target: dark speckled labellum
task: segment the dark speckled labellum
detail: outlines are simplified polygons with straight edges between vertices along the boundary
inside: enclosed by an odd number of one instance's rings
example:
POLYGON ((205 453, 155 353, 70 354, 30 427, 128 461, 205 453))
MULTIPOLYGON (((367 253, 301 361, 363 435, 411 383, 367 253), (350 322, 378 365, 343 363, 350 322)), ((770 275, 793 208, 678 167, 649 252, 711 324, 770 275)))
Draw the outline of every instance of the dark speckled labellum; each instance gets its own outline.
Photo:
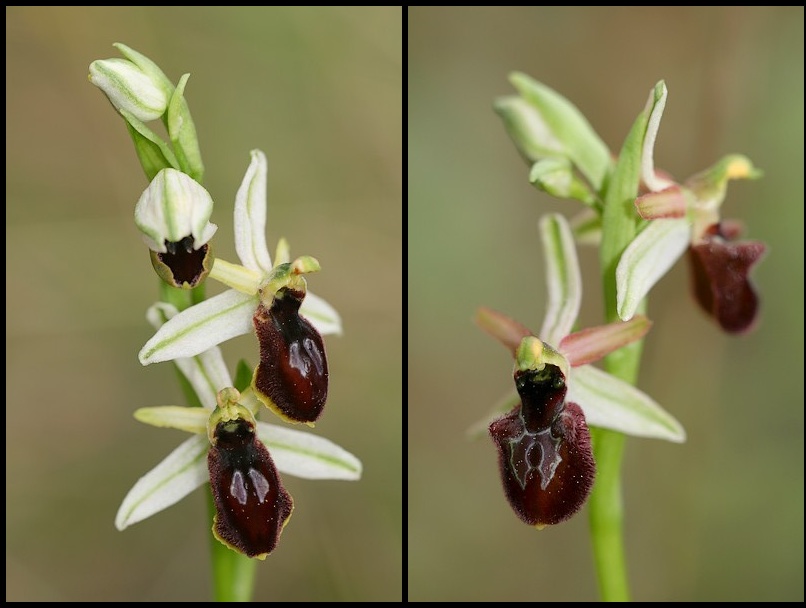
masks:
POLYGON ((299 309, 304 297, 304 292, 290 287, 284 287, 278 290, 269 308, 262 303, 258 307, 253 320, 260 346, 260 362, 255 372, 252 385, 258 397, 282 418, 291 422, 313 423, 321 414, 326 401, 328 388, 328 368, 324 346, 321 336, 311 323, 299 315, 299 309))
POLYGON ((582 410, 578 405, 565 401, 567 389, 565 377, 559 367, 547 363, 541 370, 519 370, 515 372, 516 387, 522 402, 508 414, 490 424, 489 430, 498 450, 500 471, 506 497, 518 517, 526 523, 539 527, 559 523, 569 518, 581 508, 589 495, 595 477, 595 464, 592 453, 589 431, 582 410))
POLYGON ((276 469, 268 450, 256 437, 253 423, 244 419, 218 421, 212 434, 213 444, 208 454, 208 467, 216 511, 213 532, 218 539, 232 548, 248 556, 263 559, 275 548, 281 533, 293 510, 293 501, 282 485, 276 469))

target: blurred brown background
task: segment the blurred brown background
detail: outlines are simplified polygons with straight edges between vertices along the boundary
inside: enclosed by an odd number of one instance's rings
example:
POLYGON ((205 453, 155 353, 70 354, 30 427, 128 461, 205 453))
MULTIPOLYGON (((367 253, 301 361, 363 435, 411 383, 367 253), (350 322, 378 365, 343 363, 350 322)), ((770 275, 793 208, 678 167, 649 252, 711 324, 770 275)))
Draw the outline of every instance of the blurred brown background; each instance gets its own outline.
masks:
MULTIPOLYGON (((739 338, 723 335, 696 307, 688 292, 688 269, 681 263, 652 290, 648 313, 657 323, 647 338, 639 385, 684 423, 689 439, 682 445, 632 438, 627 441, 623 482, 626 513, 626 549, 634 599, 648 601, 738 600, 803 601, 803 430, 803 126, 803 8, 530 8, 411 8, 408 15, 409 149, 409 441, 408 584, 411 600, 580 601, 597 599, 586 511, 565 524, 537 532, 521 524, 505 502, 498 475, 492 441, 467 442, 463 434, 511 385, 511 357, 471 323, 477 306, 492 306, 539 330, 545 309, 543 260, 537 235, 537 219, 548 210, 574 214, 581 205, 548 197, 529 186, 527 169, 491 108, 495 97, 514 93, 507 73, 520 70, 556 89, 576 104, 615 154, 657 80, 666 79, 669 95, 655 150, 656 164, 682 180, 732 152, 746 153, 766 173, 762 181, 731 182, 722 214, 746 221, 748 238, 766 241, 770 250, 753 274, 763 300, 761 322, 754 334, 739 338)), ((596 252, 581 251, 586 289, 580 323, 585 327, 603 322, 596 252)))
MULTIPOLYGON (((332 302, 344 317, 344 337, 326 337, 331 375, 329 406, 315 430, 361 457, 366 471, 361 482, 312 481, 284 477, 297 508, 276 552, 258 566, 256 600, 400 600, 402 585, 401 277, 402 147, 402 14, 400 8, 31 8, 6 8, 7 162, 6 166, 7 364, 6 599, 29 601, 88 601, 209 600, 209 527, 203 491, 121 533, 112 526, 117 507, 133 483, 187 436, 179 431, 146 427, 131 418, 136 407, 183 402, 171 365, 139 366, 136 353, 152 333, 143 314, 157 296, 157 281, 132 220, 134 204, 147 184, 123 123, 101 92, 87 81, 88 65, 95 59, 121 56, 111 44, 120 41, 154 59, 175 83, 185 71, 191 74, 186 93, 198 131, 207 172, 205 183, 217 204, 212 220, 219 225, 215 253, 233 262, 232 202, 255 147, 263 148, 269 160, 268 240, 272 251, 280 235, 288 238, 293 254, 316 255, 324 269, 308 281, 312 290, 332 302)), ((238 356, 256 360, 255 338, 245 335, 223 346, 231 370, 238 356)))

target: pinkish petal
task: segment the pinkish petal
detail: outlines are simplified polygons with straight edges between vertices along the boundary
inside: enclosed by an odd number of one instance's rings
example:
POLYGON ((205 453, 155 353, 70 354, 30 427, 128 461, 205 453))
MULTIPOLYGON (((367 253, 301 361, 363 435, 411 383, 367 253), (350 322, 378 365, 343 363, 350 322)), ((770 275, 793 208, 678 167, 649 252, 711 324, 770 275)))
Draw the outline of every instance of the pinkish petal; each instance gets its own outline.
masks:
POLYGON ((480 307, 477 312, 475 319, 478 326, 500 342, 514 355, 523 338, 534 334, 533 332, 518 322, 502 313, 486 307, 480 307))
POLYGON ((609 324, 585 329, 567 336, 560 342, 559 350, 568 360, 571 366, 581 366, 598 360, 610 353, 624 346, 642 338, 650 329, 652 322, 643 315, 636 315, 629 321, 609 324))
POLYGON ((678 185, 674 185, 658 192, 650 192, 638 197, 635 201, 636 208, 640 216, 645 219, 672 218, 680 218, 685 217, 687 205, 686 195, 682 188, 678 185))

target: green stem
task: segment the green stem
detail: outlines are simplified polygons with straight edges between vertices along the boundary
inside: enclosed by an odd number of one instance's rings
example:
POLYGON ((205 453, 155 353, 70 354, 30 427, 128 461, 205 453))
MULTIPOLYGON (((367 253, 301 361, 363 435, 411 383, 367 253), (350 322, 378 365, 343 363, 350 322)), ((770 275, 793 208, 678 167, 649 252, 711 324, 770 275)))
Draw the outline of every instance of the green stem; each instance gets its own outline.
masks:
POLYGON ((630 601, 623 541, 623 507, 621 497, 620 471, 624 445, 626 437, 620 433, 597 428, 592 430, 597 471, 596 482, 588 503, 595 568, 597 572, 600 598, 604 601, 630 601))
MULTIPOLYGON (((234 551, 222 543, 210 533, 210 543, 213 577, 213 593, 215 601, 222 602, 249 602, 252 598, 257 561, 234 551)), ((212 497, 212 493, 208 490, 208 505, 209 521, 212 522, 215 514, 215 508, 212 497)))
MULTIPOLYGON (((598 428, 592 430, 594 454, 597 465, 596 481, 589 502, 589 519, 595 566, 597 573, 600 597, 604 601, 629 601, 630 597, 623 538, 624 511, 621 490, 621 466, 626 437, 621 433, 598 428)), ((637 376, 643 342, 637 342, 614 353, 605 359, 605 367, 609 373, 633 384, 637 376)))
MULTIPOLYGON (((253 592, 256 569, 256 561, 229 549, 210 533, 210 546, 213 594, 215 601, 240 602, 251 601, 253 592)), ((193 290, 184 290, 172 287, 160 281, 161 291, 161 299, 172 304, 181 311, 203 300, 205 296, 204 283, 193 290)), ((181 372, 176 367, 178 380, 189 405, 201 406, 195 391, 181 372)), ((208 503, 207 526, 211 527, 215 513, 215 506, 208 486, 208 503)), ((242 386, 238 389, 243 390, 246 386, 242 386)))
MULTIPOLYGON (((623 538, 624 513, 621 492, 621 465, 626 437, 621 433, 600 429, 593 429, 594 456, 597 464, 597 476, 589 502, 589 519, 594 558, 601 599, 605 601, 629 601, 630 597, 623 538)), ((602 275, 606 318, 608 322, 618 322, 615 271, 624 250, 634 237, 638 228, 638 220, 633 203, 638 192, 641 152, 647 121, 646 113, 641 113, 634 123, 625 141, 607 188, 602 218, 602 241, 600 249, 600 262, 602 275)), ((636 382, 643 343, 639 341, 608 355, 604 361, 606 371, 632 384, 636 382)))

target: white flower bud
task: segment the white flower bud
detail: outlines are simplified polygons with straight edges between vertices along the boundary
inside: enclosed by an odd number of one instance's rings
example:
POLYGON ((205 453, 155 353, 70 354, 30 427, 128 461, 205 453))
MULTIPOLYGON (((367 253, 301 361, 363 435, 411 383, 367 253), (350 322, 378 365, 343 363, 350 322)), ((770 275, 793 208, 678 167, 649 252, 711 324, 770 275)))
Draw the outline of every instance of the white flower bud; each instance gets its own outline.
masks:
POLYGON ((165 90, 162 83, 147 74, 129 60, 113 58, 104 60, 96 60, 91 63, 89 77, 90 81, 104 92, 116 109, 128 111, 141 121, 146 122, 160 118, 166 111, 170 97, 170 92, 165 90))
POLYGON ((146 243, 152 251, 163 253, 167 252, 166 241, 177 244, 188 237, 192 237, 194 250, 197 250, 209 241, 217 230, 217 226, 209 222, 213 207, 213 201, 209 194, 200 184, 184 173, 171 168, 165 168, 158 173, 140 197, 135 209, 135 222, 142 233, 146 243))

